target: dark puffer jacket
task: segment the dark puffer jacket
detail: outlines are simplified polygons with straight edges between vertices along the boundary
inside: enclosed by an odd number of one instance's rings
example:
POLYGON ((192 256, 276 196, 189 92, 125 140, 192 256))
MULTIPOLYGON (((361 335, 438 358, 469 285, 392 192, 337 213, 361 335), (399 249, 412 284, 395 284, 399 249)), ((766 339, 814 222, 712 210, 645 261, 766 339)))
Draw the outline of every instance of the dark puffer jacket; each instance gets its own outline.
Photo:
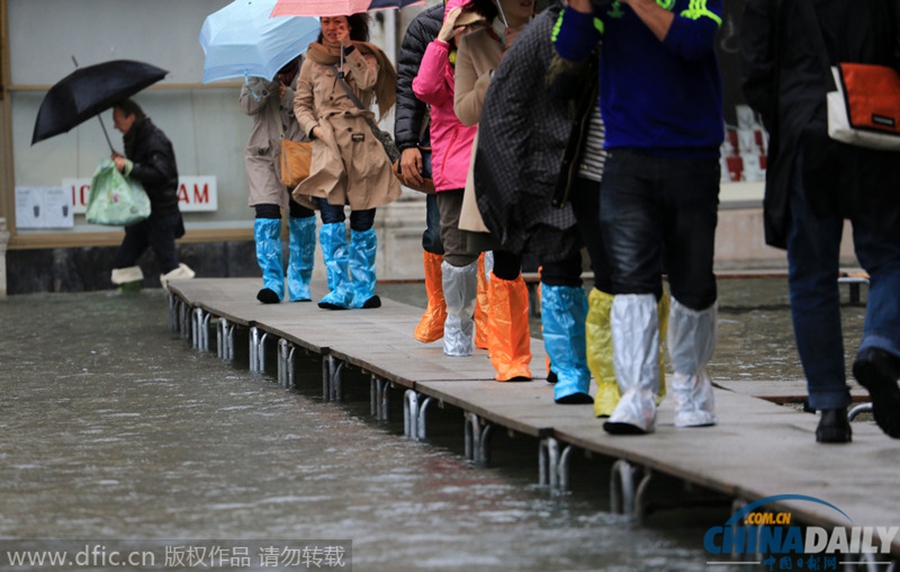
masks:
POLYGON ((171 142, 162 131, 151 122, 148 117, 143 120, 135 123, 132 129, 135 130, 133 142, 126 141, 126 156, 134 163, 130 176, 142 184, 150 199, 152 214, 158 216, 171 215, 179 212, 178 201, 178 174, 175 156, 171 142))
POLYGON ((394 138, 400 150, 417 145, 422 124, 427 112, 427 106, 413 95, 412 80, 418 73, 421 61, 428 44, 436 38, 443 22, 443 4, 439 4, 425 10, 416 16, 409 25, 402 41, 397 64, 397 100, 395 114, 394 138))

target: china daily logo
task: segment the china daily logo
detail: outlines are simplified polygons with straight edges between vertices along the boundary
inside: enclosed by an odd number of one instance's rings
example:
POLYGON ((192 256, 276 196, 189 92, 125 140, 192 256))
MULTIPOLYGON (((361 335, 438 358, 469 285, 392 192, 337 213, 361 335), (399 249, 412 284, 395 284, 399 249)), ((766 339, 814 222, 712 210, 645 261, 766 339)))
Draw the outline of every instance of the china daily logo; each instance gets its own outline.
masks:
POLYGON ((869 527, 853 526, 850 517, 834 505, 817 498, 803 495, 786 494, 767 497, 749 504, 736 513, 722 526, 714 526, 707 530, 704 536, 704 548, 713 556, 726 556, 730 559, 713 558, 707 564, 734 564, 731 555, 762 555, 762 560, 756 562, 768 570, 837 570, 844 560, 841 555, 854 555, 869 554, 886 556, 875 559, 889 562, 891 545, 900 527, 869 527), (765 505, 786 501, 800 501, 821 504, 837 512, 848 522, 849 526, 836 526, 831 529, 814 526, 804 526, 794 522, 790 512, 774 512, 762 510, 765 505))

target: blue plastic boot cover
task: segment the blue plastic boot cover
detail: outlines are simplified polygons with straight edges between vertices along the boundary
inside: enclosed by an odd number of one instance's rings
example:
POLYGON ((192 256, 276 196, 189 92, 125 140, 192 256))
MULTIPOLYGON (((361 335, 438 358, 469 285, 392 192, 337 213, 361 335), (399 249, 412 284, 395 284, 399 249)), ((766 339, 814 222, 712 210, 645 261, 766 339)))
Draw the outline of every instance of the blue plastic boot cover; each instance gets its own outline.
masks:
POLYGON ((545 348, 553 369, 559 379, 554 386, 554 398, 558 400, 578 393, 589 394, 591 375, 587 365, 585 324, 588 308, 587 298, 583 288, 566 286, 552 286, 541 283, 541 315, 545 348))
POLYGON ((276 293, 279 299, 284 297, 284 281, 283 258, 281 238, 281 219, 255 219, 254 228, 254 236, 257 260, 263 276, 263 287, 271 290, 276 293))
POLYGON ((346 233, 346 228, 344 222, 323 224, 320 231, 320 239, 323 257, 329 277, 330 291, 318 304, 328 304, 344 308, 352 308, 353 292, 348 273, 348 255, 346 233))
POLYGON ((352 283, 353 295, 352 308, 362 308, 366 301, 375 296, 376 280, 376 272, 375 263, 377 247, 377 237, 375 229, 362 231, 351 230, 351 235, 349 259, 349 270, 352 283))
POLYGON ((316 220, 315 216, 301 218, 289 217, 290 240, 289 245, 289 259, 287 275, 289 301, 309 301, 311 297, 309 286, 313 271, 316 242, 316 220))

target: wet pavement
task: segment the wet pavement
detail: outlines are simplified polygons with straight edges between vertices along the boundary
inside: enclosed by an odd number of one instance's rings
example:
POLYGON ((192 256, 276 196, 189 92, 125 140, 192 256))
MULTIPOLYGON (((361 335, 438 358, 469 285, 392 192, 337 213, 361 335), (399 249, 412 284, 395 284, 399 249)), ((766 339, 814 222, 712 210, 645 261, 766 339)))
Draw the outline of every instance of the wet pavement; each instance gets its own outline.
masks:
MULTIPOLYGON (((421 444, 402 437, 402 415, 393 423, 376 423, 369 414, 368 385, 362 377, 343 405, 321 402, 321 379, 314 365, 298 380, 300 391, 279 388, 272 374, 250 374, 245 363, 225 364, 212 353, 199 353, 169 329, 166 296, 158 289, 117 297, 104 293, 23 295, 0 301, 0 390, 0 539, 136 539, 137 546, 158 544, 158 539, 291 539, 301 544, 317 539, 352 540, 352 565, 358 570, 544 570, 677 571, 708 570, 702 533, 729 517, 730 506, 658 511, 642 527, 608 511, 609 459, 574 459, 572 494, 556 495, 537 485, 537 443, 497 433, 491 468, 476 468, 464 460, 462 413, 440 409, 429 422, 429 441, 421 444)), ((795 354, 783 282, 774 280, 721 281, 719 345, 709 372, 723 379, 801 379, 795 354)), ((421 285, 379 285, 379 294, 424 306, 421 285)), ((844 306, 851 351, 861 332, 862 306, 844 306)))

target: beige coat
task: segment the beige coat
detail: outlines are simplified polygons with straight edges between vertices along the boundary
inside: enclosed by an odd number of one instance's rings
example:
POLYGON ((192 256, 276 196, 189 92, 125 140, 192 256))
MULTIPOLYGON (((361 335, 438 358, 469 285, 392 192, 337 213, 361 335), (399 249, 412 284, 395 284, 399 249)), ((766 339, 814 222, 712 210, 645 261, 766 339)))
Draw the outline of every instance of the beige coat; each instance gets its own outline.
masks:
POLYGON ((353 50, 346 57, 344 64, 345 82, 367 109, 363 111, 357 108, 339 83, 331 66, 322 65, 307 58, 301 67, 294 104, 295 115, 304 133, 309 134, 316 125, 322 129, 322 138, 313 140, 311 175, 292 192, 295 200, 302 201, 306 197, 325 197, 331 205, 349 204, 353 210, 363 210, 385 205, 399 198, 401 191, 399 182, 393 174, 388 157, 366 122, 365 117, 374 118, 373 112, 368 109, 374 98, 373 90, 380 70, 374 56, 361 54, 359 50, 353 50))
MULTIPOLYGON (((463 36, 458 50, 455 74, 455 92, 454 109, 461 122, 470 126, 478 123, 490 80, 490 74, 499 64, 504 52, 503 46, 491 33, 490 28, 485 27, 463 36)), ((475 232, 489 232, 476 205, 473 172, 475 155, 477 148, 478 140, 477 133, 472 148, 472 158, 466 184, 459 222, 459 229, 475 232)))
POLYGON ((284 208, 288 207, 288 189, 280 182, 280 161, 282 129, 286 138, 296 141, 308 140, 294 117, 293 103, 295 95, 295 87, 289 87, 282 98, 278 98, 278 82, 255 77, 249 79, 241 89, 239 100, 241 110, 246 114, 253 117, 254 121, 245 150, 245 161, 248 180, 249 196, 249 205, 266 204, 274 204, 284 208), (281 126, 277 120, 280 115, 281 126))

